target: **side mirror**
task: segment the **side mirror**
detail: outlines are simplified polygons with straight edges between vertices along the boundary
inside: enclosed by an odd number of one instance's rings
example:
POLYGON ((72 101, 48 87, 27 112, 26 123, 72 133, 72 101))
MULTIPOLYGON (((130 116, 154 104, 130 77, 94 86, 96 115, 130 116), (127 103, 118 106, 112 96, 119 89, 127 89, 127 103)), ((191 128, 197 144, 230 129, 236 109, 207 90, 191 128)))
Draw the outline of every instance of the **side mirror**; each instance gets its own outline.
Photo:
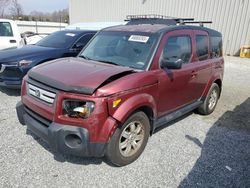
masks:
POLYGON ((81 51, 84 46, 84 44, 82 43, 76 43, 71 49, 71 51, 76 52, 77 52, 81 51))
POLYGON ((75 46, 76 49, 80 49, 81 50, 84 46, 84 44, 82 43, 76 43, 75 46))
POLYGON ((182 65, 184 62, 182 59, 179 59, 175 60, 177 59, 170 60, 172 59, 166 60, 167 59, 162 59, 160 62, 161 68, 176 69, 181 69, 182 65))

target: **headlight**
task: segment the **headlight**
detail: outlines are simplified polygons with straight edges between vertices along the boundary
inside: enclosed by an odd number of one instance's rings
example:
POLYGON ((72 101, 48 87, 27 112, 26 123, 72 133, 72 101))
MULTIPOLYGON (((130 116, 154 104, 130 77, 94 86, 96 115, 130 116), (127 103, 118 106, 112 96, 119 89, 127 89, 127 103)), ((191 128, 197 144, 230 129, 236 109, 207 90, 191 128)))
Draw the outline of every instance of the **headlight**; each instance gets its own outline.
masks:
POLYGON ((10 62, 3 64, 5 67, 13 67, 18 66, 18 62, 10 62))
POLYGON ((84 118, 84 119, 88 118, 93 111, 94 109, 94 103, 92 102, 88 102, 77 100, 64 100, 63 103, 63 115, 68 116, 74 118, 84 118))
POLYGON ((30 60, 21 60, 18 64, 19 66, 24 67, 29 65, 33 62, 30 60))

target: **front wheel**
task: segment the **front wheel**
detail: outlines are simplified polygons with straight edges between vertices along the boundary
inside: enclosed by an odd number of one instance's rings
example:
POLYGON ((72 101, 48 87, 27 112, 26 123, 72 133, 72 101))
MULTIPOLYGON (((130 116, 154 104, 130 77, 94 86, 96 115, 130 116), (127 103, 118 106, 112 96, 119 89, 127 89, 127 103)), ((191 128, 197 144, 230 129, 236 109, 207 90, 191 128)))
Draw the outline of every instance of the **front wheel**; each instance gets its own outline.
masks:
POLYGON ((150 123, 148 118, 145 113, 141 112, 136 112, 128 118, 124 124, 120 127, 117 128, 110 141, 107 147, 106 153, 105 155, 108 160, 113 164, 117 166, 124 166, 131 163, 137 159, 140 156, 144 149, 147 143, 149 137, 150 129, 150 123))
POLYGON ((207 115, 211 114, 214 110, 217 104, 219 97, 220 93, 220 89, 218 85, 215 83, 213 83, 204 102, 203 103, 198 109, 198 111, 200 114, 207 115))

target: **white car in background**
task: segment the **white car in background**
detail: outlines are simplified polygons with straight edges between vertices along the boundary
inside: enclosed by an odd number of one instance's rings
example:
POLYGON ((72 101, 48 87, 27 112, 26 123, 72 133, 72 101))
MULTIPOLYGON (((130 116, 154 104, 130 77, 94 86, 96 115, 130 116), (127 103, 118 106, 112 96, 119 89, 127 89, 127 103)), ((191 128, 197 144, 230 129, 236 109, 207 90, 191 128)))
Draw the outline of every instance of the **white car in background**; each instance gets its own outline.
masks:
POLYGON ((45 37, 49 35, 50 34, 38 34, 34 32, 29 31, 25 31, 27 32, 22 33, 22 37, 24 40, 26 45, 33 45, 37 43, 39 41, 45 37))
POLYGON ((16 48, 21 47, 24 45, 24 41, 21 36, 17 25, 13 20, 4 19, 0 19, 0 50, 5 49, 12 48, 16 48))

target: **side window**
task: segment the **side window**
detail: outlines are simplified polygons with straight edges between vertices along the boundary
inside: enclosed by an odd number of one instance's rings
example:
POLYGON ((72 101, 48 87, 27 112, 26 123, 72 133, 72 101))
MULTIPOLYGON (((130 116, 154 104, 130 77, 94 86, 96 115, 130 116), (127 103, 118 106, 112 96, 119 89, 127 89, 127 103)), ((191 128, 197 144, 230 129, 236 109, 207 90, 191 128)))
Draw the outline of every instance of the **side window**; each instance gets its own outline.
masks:
POLYGON ((190 59, 192 54, 192 50, 191 39, 189 36, 175 36, 173 37, 169 37, 167 40, 167 41, 164 46, 162 58, 166 61, 176 61, 180 59, 183 60, 183 63, 188 63, 190 59))
POLYGON ((222 56, 222 38, 220 37, 212 37, 214 36, 210 37, 211 45, 212 54, 211 55, 212 58, 217 58, 222 56))
POLYGON ((0 36, 10 37, 14 35, 13 34, 11 26, 9 22, 0 22, 0 36))
POLYGON ((77 48, 82 49, 89 41, 94 35, 93 33, 89 34, 86 34, 81 37, 73 46, 73 48, 77 48))
POLYGON ((204 35, 197 35, 196 38, 196 52, 199 60, 202 61, 208 59, 208 36, 204 35))

